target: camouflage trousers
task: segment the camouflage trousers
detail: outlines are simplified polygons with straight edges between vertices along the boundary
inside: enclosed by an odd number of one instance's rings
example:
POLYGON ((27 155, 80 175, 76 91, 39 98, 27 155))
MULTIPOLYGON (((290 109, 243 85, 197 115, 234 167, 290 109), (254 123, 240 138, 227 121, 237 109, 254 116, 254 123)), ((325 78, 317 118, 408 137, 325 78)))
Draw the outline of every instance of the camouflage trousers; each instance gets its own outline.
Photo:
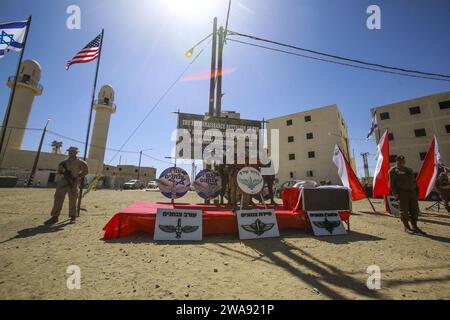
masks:
POLYGON ((418 203, 418 195, 416 190, 399 190, 398 192, 400 209, 401 215, 401 219, 404 221, 412 221, 414 222, 418 220, 419 213, 420 211, 418 203))
POLYGON ((54 201, 53 208, 51 212, 51 216, 55 217, 59 217, 62 209, 66 194, 68 195, 69 201, 69 217, 74 218, 76 217, 76 207, 78 195, 78 186, 76 183, 74 186, 66 185, 61 186, 57 186, 54 196, 54 201))

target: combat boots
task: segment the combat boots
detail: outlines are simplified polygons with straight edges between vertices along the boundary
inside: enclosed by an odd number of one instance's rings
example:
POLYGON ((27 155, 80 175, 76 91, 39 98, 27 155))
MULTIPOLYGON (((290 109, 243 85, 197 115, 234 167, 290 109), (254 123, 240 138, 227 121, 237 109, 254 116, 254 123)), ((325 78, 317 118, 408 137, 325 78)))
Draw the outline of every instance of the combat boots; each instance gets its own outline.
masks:
POLYGON ((417 225, 417 221, 411 221, 411 223, 413 227, 413 231, 416 233, 423 235, 427 235, 427 233, 421 230, 417 225))
POLYGON ((402 219, 401 220, 404 225, 405 231, 405 232, 411 234, 415 233, 414 232, 412 228, 410 226, 408 220, 402 219))
POLYGON ((45 225, 52 225, 58 222, 58 217, 56 216, 52 216, 52 217, 44 222, 45 225))

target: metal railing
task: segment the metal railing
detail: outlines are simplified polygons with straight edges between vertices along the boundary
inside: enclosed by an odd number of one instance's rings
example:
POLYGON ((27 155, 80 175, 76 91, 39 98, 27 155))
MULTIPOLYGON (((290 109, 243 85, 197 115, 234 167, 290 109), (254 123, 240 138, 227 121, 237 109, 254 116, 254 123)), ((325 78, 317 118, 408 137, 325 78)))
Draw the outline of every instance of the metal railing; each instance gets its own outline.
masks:
POLYGON ((109 102, 109 103, 103 100, 97 99, 95 101, 94 99, 94 104, 101 105, 109 106, 113 108, 114 110, 115 112, 117 108, 116 104, 109 102))
MULTIPOLYGON (((24 83, 28 85, 37 88, 41 93, 44 89, 44 87, 39 83, 26 77, 22 76, 22 78, 19 77, 18 81, 16 82, 24 83)), ((15 76, 11 76, 9 77, 8 78, 8 82, 12 82, 13 83, 16 77, 15 76)))

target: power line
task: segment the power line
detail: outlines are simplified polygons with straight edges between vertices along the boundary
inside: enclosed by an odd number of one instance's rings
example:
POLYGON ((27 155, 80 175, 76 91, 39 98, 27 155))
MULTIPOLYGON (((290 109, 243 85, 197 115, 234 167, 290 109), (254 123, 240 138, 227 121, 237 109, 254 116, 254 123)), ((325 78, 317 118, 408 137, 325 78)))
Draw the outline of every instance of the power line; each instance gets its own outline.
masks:
MULTIPOLYGON (((43 129, 41 128, 33 128, 19 127, 15 127, 7 126, 6 130, 7 129, 15 129, 22 130, 39 131, 43 131, 43 129)), ((3 129, 4 127, 5 126, 0 126, 0 129, 3 129)))
POLYGON ((349 63, 340 62, 322 58, 315 57, 307 55, 292 52, 280 49, 273 48, 269 47, 248 42, 232 39, 227 39, 230 41, 239 43, 247 45, 261 48, 273 51, 284 53, 291 55, 307 58, 320 61, 341 65, 355 68, 362 69, 379 72, 398 75, 403 76, 416 78, 420 78, 432 80, 443 81, 450 82, 450 80, 430 77, 403 73, 399 72, 378 69, 349 64, 349 63))
POLYGON ((339 60, 361 64, 379 68, 394 70, 403 72, 421 74, 421 75, 430 76, 441 77, 445 78, 450 79, 450 75, 435 73, 425 72, 421 71, 389 66, 365 61, 361 60, 353 59, 327 53, 304 48, 267 39, 262 38, 251 35, 241 33, 232 31, 229 31, 230 35, 234 35, 249 38, 253 40, 265 42, 293 49, 311 53, 318 55, 327 57, 339 60))
POLYGON ((141 154, 146 157, 147 157, 156 161, 168 164, 173 164, 173 162, 171 162, 159 159, 155 157, 148 155, 144 153, 141 154))
MULTIPOLYGON (((74 142, 76 142, 84 146, 86 142, 72 138, 58 133, 50 130, 47 130, 47 134, 48 133, 54 136, 68 140, 74 142)), ((90 147, 94 147, 104 149, 107 151, 112 151, 116 152, 119 151, 122 153, 128 153, 139 154, 139 151, 130 151, 122 150, 111 148, 90 144, 89 145, 90 147)))
POLYGON ((153 107, 149 110, 145 116, 139 123, 137 126, 127 138, 125 141, 116 153, 110 160, 108 164, 110 164, 134 135, 137 131, 147 119, 150 115, 158 106, 171 90, 185 74, 193 63, 197 60, 204 50, 204 47, 186 67, 176 79, 167 89, 157 101, 153 107))

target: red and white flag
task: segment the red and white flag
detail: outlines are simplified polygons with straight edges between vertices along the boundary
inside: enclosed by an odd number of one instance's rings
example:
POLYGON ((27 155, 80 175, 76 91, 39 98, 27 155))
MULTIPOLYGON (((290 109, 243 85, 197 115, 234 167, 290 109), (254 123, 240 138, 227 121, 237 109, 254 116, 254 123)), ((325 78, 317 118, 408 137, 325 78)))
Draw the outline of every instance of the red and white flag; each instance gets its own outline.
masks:
POLYGON ((81 63, 86 63, 94 60, 98 57, 102 42, 102 34, 99 34, 95 39, 90 42, 80 51, 70 60, 67 62, 66 66, 66 70, 70 70, 69 69, 72 64, 81 63))
POLYGON ((389 172, 390 168, 389 157, 389 144, 388 131, 387 128, 385 132, 382 136, 377 147, 377 163, 374 175, 373 184, 373 196, 376 197, 388 195, 390 194, 389 179, 389 172))
POLYGON ((419 187, 419 199, 423 200, 427 197, 434 187, 435 183, 438 173, 438 168, 440 161, 440 156, 439 147, 436 136, 434 136, 421 167, 421 168, 417 177, 417 183, 419 187))
POLYGON ((333 157, 333 161, 336 165, 338 169, 338 173, 343 184, 345 186, 351 189, 352 196, 352 200, 355 201, 366 198, 368 197, 365 191, 360 182, 338 145, 335 145, 333 157))

